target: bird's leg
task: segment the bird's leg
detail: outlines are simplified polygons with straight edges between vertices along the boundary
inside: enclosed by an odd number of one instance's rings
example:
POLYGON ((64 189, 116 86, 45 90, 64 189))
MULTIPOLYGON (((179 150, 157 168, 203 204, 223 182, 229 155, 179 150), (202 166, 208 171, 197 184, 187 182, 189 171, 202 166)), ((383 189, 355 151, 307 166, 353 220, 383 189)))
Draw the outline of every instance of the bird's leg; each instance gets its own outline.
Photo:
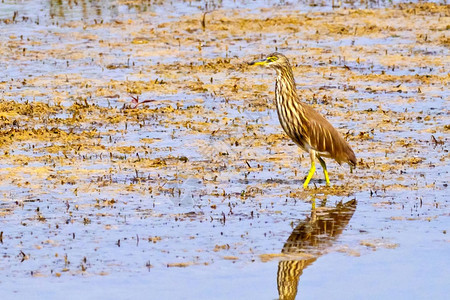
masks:
POLYGON ((305 180, 303 187, 306 188, 315 172, 316 167, 315 166, 315 159, 316 155, 314 150, 309 150, 311 161, 311 166, 308 174, 306 179, 305 180))
POLYGON ((330 183, 328 174, 325 162, 320 156, 317 156, 318 159, 323 169, 324 174, 326 182, 326 185, 329 186, 330 186, 330 183))
POLYGON ((312 201, 311 218, 311 222, 315 222, 317 221, 316 206, 316 200, 314 196, 313 195, 312 201))

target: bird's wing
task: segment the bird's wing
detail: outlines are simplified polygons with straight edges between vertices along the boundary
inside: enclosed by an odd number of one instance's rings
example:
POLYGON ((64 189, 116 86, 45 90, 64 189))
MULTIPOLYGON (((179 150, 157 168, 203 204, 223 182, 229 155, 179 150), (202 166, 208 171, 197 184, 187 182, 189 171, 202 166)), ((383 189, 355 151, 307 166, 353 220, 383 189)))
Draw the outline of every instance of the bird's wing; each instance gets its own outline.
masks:
POLYGON ((317 112, 311 107, 307 105, 304 105, 306 115, 309 121, 307 126, 310 146, 322 156, 326 157, 330 157, 334 159, 339 163, 349 161, 349 151, 353 152, 343 137, 321 114, 317 112))

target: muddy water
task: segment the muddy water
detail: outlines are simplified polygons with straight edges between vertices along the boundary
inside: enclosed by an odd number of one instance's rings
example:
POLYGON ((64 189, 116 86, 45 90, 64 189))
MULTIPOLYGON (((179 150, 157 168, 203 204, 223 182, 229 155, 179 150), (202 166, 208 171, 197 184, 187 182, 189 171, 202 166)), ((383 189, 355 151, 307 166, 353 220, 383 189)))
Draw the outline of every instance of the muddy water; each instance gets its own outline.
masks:
POLYGON ((398 2, 336 2, 334 9, 329 2, 237 1, 198 2, 82 1, 7 1, 0 2, 0 252, 0 285, 6 298, 110 298, 193 299, 197 298, 240 299, 336 299, 443 298, 450 292, 447 284, 449 256, 448 138, 449 126, 449 7, 442 3, 403 4, 398 2), (319 168, 307 191, 301 187, 309 166, 309 159, 282 133, 273 104, 274 72, 246 65, 249 60, 277 49, 292 59, 299 95, 329 119, 346 137, 358 156, 358 168, 352 173, 328 159, 332 188, 326 188, 319 168))

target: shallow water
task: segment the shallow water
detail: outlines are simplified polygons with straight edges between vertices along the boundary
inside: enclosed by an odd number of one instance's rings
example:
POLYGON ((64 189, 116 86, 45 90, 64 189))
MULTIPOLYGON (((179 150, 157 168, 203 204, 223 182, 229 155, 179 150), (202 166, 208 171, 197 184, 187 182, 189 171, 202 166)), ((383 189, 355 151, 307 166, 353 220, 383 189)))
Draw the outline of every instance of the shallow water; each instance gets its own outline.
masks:
POLYGON ((226 299, 343 299, 444 298, 450 291, 447 284, 449 210, 448 183, 449 77, 448 6, 442 3, 400 4, 396 2, 344 2, 334 9, 329 2, 237 1, 209 1, 204 28, 201 22, 206 2, 173 1, 164 3, 133 1, 5 1, 0 4, 0 168, 0 285, 6 298, 117 298, 186 299, 203 298, 226 299), (306 191, 301 187, 310 161, 282 132, 273 104, 274 72, 246 65, 249 60, 275 50, 283 52, 292 60, 299 96, 323 114, 347 137, 358 158, 358 167, 353 173, 327 159, 332 187, 326 188, 320 167, 306 191), (131 96, 150 101, 136 106, 131 96), (351 210, 341 206, 356 201, 351 210))

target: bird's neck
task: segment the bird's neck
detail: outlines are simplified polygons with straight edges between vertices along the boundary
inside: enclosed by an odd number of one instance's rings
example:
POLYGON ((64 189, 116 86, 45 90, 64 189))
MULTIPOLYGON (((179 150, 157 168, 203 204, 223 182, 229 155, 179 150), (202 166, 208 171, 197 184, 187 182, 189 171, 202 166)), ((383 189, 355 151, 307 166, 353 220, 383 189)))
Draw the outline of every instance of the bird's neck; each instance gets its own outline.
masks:
POLYGON ((296 87, 295 80, 293 74, 292 69, 289 65, 276 69, 277 74, 276 83, 276 95, 277 95, 276 99, 277 105, 281 104, 282 102, 287 101, 294 99, 298 100, 298 96, 296 91, 296 87))

